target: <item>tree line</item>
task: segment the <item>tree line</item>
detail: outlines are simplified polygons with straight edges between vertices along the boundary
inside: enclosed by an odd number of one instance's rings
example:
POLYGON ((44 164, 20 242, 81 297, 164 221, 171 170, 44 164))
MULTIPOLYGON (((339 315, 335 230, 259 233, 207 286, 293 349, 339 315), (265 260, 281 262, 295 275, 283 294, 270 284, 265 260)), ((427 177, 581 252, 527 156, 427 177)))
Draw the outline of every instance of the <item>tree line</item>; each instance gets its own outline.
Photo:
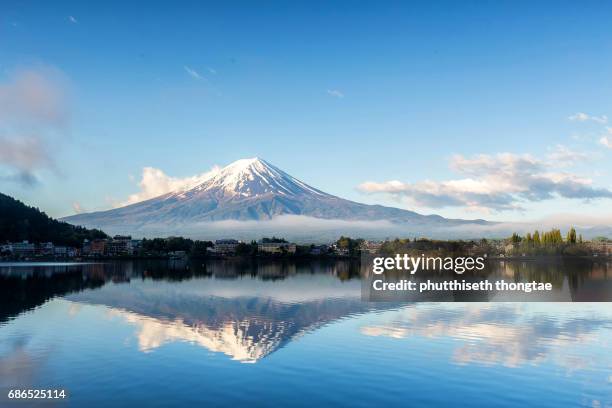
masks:
POLYGON ((107 234, 97 229, 89 229, 53 219, 37 208, 28 206, 18 200, 4 194, 0 193, 0 243, 28 241, 33 242, 52 242, 57 245, 63 245, 75 247, 80 247, 84 239, 108 238, 107 234))

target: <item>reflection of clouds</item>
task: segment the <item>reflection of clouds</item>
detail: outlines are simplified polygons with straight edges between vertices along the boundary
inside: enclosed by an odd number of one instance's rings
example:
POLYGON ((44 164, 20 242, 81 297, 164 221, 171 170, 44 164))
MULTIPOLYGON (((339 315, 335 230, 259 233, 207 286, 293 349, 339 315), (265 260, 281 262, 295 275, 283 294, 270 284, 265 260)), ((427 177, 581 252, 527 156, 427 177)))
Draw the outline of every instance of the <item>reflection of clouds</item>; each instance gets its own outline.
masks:
POLYGON ((283 331, 282 327, 273 327, 273 322, 253 321, 233 322, 229 321, 218 328, 209 328, 201 324, 192 326, 187 325, 182 319, 168 320, 162 320, 119 309, 112 309, 111 313, 124 319, 129 323, 138 327, 137 339, 140 351, 149 352, 167 343, 179 341, 187 342, 201 346, 213 352, 221 352, 231 357, 235 360, 245 363, 253 363, 275 350, 282 340, 283 331), (253 326, 257 326, 260 335, 253 336, 253 326))
POLYGON ((373 326, 369 326, 371 327, 366 326, 361 329, 362 333, 369 336, 382 336, 394 338, 403 338, 407 335, 407 330, 402 328, 389 327, 373 326))
POLYGON ((68 314, 70 317, 74 317, 75 316, 81 311, 82 305, 79 303, 74 302, 70 302, 70 304, 68 310, 68 314))
POLYGON ((45 360, 47 356, 46 352, 41 356, 37 356, 27 349, 30 339, 24 336, 20 336, 13 339, 12 343, 4 343, 9 346, 8 351, 0 353, 0 388, 9 388, 17 385, 22 388, 26 386, 34 384, 40 368, 40 359, 45 360))
POLYGON ((588 368, 592 362, 584 353, 572 354, 572 348, 594 343, 601 347, 600 329, 610 329, 612 325, 612 316, 598 317, 594 314, 570 315, 566 317, 562 314, 535 314, 530 312, 526 305, 517 303, 512 305, 489 304, 485 305, 420 305, 403 309, 387 324, 362 327, 361 332, 369 336, 385 336, 395 338, 426 337, 426 338, 449 337, 462 342, 453 352, 453 360, 458 364, 478 363, 488 365, 500 364, 511 368, 526 364, 537 364, 549 358, 558 365, 572 370, 588 368))

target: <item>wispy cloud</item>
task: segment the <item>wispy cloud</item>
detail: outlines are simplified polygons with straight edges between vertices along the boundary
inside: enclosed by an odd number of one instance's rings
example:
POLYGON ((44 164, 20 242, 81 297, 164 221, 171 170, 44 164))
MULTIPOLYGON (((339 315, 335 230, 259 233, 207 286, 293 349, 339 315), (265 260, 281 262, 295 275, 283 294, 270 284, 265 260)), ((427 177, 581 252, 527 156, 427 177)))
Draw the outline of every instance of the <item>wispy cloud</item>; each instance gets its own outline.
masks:
POLYGON ((522 209, 521 203, 542 201, 559 197, 587 200, 601 198, 612 198, 612 190, 594 187, 591 179, 578 176, 568 172, 554 171, 548 162, 529 155, 517 155, 509 153, 503 153, 492 156, 484 154, 469 158, 459 155, 453 157, 450 163, 450 168, 466 177, 442 181, 433 181, 427 180, 414 183, 408 183, 395 180, 383 182, 364 182, 357 188, 366 193, 386 193, 407 199, 418 206, 431 208, 460 207, 477 211, 498 211, 522 209))
POLYGON ((599 140, 600 144, 610 149, 612 149, 612 127, 606 127, 606 132, 599 140))
POLYGON ((6 179, 11 179, 26 185, 36 184, 36 171, 43 169, 56 169, 51 147, 59 145, 59 139, 67 134, 70 114, 67 99, 66 86, 59 71, 49 68, 40 68, 17 71, 4 83, 0 83, 0 169, 8 170, 8 175, 2 175, 6 179))
POLYGON ((579 162, 588 160, 590 156, 586 153, 573 150, 566 146, 559 144, 549 150, 547 157, 549 161, 551 166, 566 167, 571 166, 579 162))
POLYGON ((11 138, 0 136, 0 164, 13 169, 16 173, 3 178, 19 182, 24 185, 31 186, 37 184, 37 178, 34 173, 38 168, 53 167, 53 160, 51 155, 43 141, 36 136, 28 137, 11 138))
POLYGON ((214 68, 210 67, 207 68, 207 69, 210 74, 216 75, 217 73, 217 72, 214 68))
POLYGON ((73 202, 72 207, 75 214, 79 214, 85 212, 85 210, 84 210, 79 202, 73 202))
POLYGON ((219 167, 215 166, 210 171, 195 175, 182 178, 169 176, 159 169, 152 167, 143 167, 141 180, 138 184, 140 191, 129 196, 126 201, 115 203, 114 206, 119 207, 143 201, 168 193, 193 188, 205 180, 218 172, 219 167))
POLYGON ((590 115, 586 113, 580 112, 578 112, 568 117, 569 120, 574 121, 582 122, 591 121, 602 124, 604 124, 608 122, 608 118, 606 115, 596 116, 590 115))
POLYGON ((185 71, 193 78, 199 80, 203 79, 203 77, 194 69, 188 66, 184 66, 185 71))
POLYGON ((336 89, 328 89, 327 92, 327 94, 333 97, 340 98, 344 98, 344 93, 336 89))
POLYGON ((78 22, 76 18, 74 16, 70 15, 69 17, 68 15, 68 21, 74 24, 77 24, 78 22))

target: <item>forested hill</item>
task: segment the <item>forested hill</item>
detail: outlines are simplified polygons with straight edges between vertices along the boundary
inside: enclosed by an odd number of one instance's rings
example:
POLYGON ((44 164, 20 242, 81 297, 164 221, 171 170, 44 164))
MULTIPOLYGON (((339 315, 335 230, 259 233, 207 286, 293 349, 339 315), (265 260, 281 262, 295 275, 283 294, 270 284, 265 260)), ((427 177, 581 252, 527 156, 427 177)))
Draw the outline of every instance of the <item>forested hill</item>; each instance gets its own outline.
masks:
POLYGON ((7 195, 0 193, 0 243, 28 240, 31 242, 52 242, 57 245, 81 246, 83 239, 104 238, 108 236, 102 231, 95 229, 87 229, 83 227, 74 226, 67 223, 55 220, 36 208, 28 206, 21 202, 7 195))

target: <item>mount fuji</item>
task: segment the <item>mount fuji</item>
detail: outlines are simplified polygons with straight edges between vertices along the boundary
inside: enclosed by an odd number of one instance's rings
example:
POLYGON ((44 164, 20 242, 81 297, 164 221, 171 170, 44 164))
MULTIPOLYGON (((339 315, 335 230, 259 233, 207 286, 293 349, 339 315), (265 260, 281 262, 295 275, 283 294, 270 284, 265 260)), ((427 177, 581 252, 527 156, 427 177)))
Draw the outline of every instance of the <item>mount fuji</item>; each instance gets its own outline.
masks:
MULTIPOLYGON (((315 223, 322 220, 342 221, 345 227, 351 222, 356 224, 378 221, 412 232, 466 225, 489 225, 486 221, 449 219, 436 215, 422 215, 411 211, 378 205, 366 205, 337 197, 310 186, 262 159, 252 158, 239 160, 211 174, 194 187, 175 191, 141 202, 106 211, 79 214, 63 218, 63 220, 72 224, 100 228, 108 232, 130 233, 134 235, 149 235, 153 233, 171 233, 188 231, 185 235, 202 235, 193 232, 221 222, 235 221, 224 226, 234 225, 238 222, 266 221, 301 218, 316 219, 315 223)), ((246 223, 248 230, 256 229, 254 223, 246 223)))

